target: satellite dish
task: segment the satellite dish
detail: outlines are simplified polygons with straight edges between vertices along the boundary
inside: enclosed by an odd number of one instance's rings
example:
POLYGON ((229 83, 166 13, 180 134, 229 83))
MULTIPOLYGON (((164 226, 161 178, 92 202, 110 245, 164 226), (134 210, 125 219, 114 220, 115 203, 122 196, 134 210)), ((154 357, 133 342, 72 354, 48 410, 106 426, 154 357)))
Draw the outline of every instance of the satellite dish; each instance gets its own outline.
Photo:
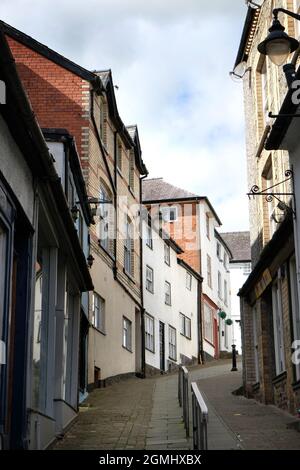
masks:
POLYGON ((247 63, 244 61, 243 61, 235 67, 235 68, 231 73, 230 71, 230 75, 233 81, 238 82, 240 82, 244 77, 247 72, 251 70, 251 68, 249 67, 247 67, 247 63))

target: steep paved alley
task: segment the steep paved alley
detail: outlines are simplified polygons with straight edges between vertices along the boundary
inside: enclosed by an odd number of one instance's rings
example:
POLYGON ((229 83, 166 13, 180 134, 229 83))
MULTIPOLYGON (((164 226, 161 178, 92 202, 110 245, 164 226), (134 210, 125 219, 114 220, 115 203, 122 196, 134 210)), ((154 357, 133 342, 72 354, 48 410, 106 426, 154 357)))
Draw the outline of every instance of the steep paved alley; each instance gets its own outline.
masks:
MULTIPOLYGON (((57 442, 55 449, 130 450, 138 449, 155 450, 186 450, 191 449, 191 440, 187 440, 177 399, 177 374, 143 380, 135 379, 120 382, 104 389, 100 389, 91 393, 84 407, 82 407, 77 420, 62 440, 57 442)), ((196 381, 208 404, 209 413, 208 441, 210 450, 229 450, 250 449, 254 450, 283 449, 300 449, 300 433, 286 426, 296 421, 293 417, 270 406, 265 406, 239 396, 233 396, 232 392, 240 387, 242 379, 241 371, 232 374, 230 361, 221 361, 199 368, 192 368, 190 372, 191 381, 196 381)))

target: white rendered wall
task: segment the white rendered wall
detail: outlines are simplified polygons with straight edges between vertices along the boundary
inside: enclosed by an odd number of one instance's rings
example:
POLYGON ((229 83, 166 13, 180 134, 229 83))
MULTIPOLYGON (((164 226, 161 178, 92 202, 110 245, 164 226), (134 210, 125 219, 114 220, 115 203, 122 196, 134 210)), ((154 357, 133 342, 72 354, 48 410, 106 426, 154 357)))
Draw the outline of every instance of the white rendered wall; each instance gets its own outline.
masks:
POLYGON ((146 313, 154 317, 155 325, 155 349, 154 354, 146 349, 146 364, 160 370, 159 322, 165 323, 165 371, 168 367, 169 357, 169 335, 168 327, 169 325, 176 329, 177 345, 177 359, 176 364, 180 363, 181 354, 190 359, 197 358, 198 350, 197 309, 198 308, 197 297, 198 281, 193 276, 192 281, 192 289, 190 292, 186 287, 186 269, 178 264, 176 252, 171 248, 170 251, 170 258, 171 262, 169 267, 164 260, 164 248, 165 242, 152 230, 153 242, 153 251, 146 244, 146 223, 143 223, 143 249, 144 305, 146 313), (191 319, 191 341, 181 335, 180 320, 180 312, 191 319), (146 265, 153 269, 154 275, 154 295, 146 290, 146 265), (172 305, 168 307, 165 303, 165 280, 171 284, 172 305))

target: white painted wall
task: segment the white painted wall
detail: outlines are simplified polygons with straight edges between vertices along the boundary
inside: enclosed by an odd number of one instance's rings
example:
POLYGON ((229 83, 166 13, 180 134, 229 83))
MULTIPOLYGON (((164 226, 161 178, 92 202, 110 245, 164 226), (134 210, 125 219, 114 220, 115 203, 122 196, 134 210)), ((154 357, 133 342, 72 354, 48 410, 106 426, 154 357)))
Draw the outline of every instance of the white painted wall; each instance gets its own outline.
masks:
POLYGON ((240 307, 240 299, 238 296, 239 291, 245 283, 249 275, 247 269, 250 263, 231 263, 230 266, 231 290, 231 307, 232 321, 234 322, 233 329, 233 335, 232 339, 233 343, 237 345, 237 350, 241 355, 242 351, 241 330, 240 323, 241 316, 240 307))
POLYGON ((171 248, 170 253, 171 262, 169 267, 164 260, 164 240, 158 236, 156 232, 152 231, 153 241, 153 249, 149 248, 146 243, 146 232, 147 224, 143 221, 143 247, 144 305, 146 313, 154 317, 155 323, 155 349, 154 354, 146 349, 146 364, 160 370, 159 321, 165 323, 165 370, 168 370, 169 356, 169 337, 168 326, 170 325, 176 329, 177 344, 177 364, 181 363, 181 355, 184 355, 187 359, 197 358, 198 350, 197 310, 198 282, 194 276, 192 279, 192 289, 191 291, 186 288, 186 269, 177 263, 177 253, 171 248), (191 340, 188 339, 181 335, 180 313, 191 319, 191 340), (147 265, 153 269, 154 273, 154 294, 148 292, 146 288, 146 267, 147 265), (171 284, 172 303, 172 307, 165 305, 165 280, 171 284))
MULTIPOLYGON (((203 284, 203 292, 216 306, 214 313, 215 318, 217 318, 219 327, 219 345, 221 351, 231 351, 232 327, 226 326, 224 321, 219 319, 218 310, 226 311, 227 315, 227 319, 231 319, 231 297, 229 263, 229 253, 226 247, 220 240, 216 238, 215 230, 219 228, 219 224, 205 200, 199 204, 200 233, 201 249, 201 257, 202 275, 204 279, 203 284), (210 287, 208 283, 207 268, 207 255, 211 257, 212 286, 210 287), (206 213, 210 213, 210 229, 209 238, 207 237, 206 218, 206 213), (224 299, 224 279, 227 283, 228 300, 226 305, 224 299), (218 271, 221 275, 221 297, 218 291, 218 271), (217 256, 217 242, 221 243, 221 255, 219 260, 217 256), (226 251, 228 260, 227 267, 224 264, 224 251, 226 251)), ((214 357, 215 351, 211 344, 204 340, 204 349, 207 354, 214 357)))

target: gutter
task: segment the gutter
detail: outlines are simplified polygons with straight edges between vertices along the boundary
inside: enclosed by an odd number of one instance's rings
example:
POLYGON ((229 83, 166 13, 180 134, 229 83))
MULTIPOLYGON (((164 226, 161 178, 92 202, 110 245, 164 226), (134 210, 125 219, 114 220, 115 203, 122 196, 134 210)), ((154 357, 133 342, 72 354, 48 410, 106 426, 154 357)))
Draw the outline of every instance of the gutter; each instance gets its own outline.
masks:
MULTIPOLYGON (((144 284, 143 275, 143 220, 140 215, 140 275, 141 297, 141 348, 141 352, 142 358, 141 356, 142 366, 142 378, 146 378, 146 358, 145 337, 145 318, 144 297, 144 293, 143 288, 144 284)), ((144 174, 144 176, 140 178, 140 204, 142 200, 142 184, 143 180, 148 176, 144 174)))

